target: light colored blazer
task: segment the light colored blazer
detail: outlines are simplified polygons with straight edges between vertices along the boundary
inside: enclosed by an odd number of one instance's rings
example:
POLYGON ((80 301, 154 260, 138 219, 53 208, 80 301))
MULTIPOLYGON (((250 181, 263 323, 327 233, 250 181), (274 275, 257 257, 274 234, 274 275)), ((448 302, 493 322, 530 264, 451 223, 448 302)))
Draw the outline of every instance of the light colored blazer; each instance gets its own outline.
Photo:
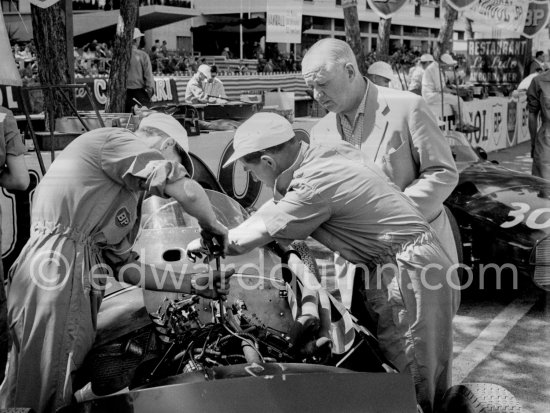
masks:
MULTIPOLYGON (((449 146, 437 123, 436 119, 424 100, 416 94, 377 86, 370 82, 367 95, 361 150, 369 156, 403 192, 411 198, 429 222, 441 214, 443 201, 451 194, 458 181, 458 172, 449 146)), ((330 113, 312 128, 310 140, 313 143, 342 138, 339 115, 330 113)))

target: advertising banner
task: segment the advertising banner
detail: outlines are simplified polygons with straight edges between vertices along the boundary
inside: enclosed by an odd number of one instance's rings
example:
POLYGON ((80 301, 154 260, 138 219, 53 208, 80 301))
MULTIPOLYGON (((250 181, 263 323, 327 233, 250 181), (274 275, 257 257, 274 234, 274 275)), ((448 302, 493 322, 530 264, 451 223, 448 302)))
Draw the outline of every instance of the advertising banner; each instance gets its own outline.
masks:
POLYGON ((532 38, 539 32, 545 28, 549 22, 550 14, 549 10, 550 8, 548 0, 542 1, 534 1, 529 3, 529 7, 527 12, 527 16, 524 29, 522 35, 527 38, 532 38))
POLYGON ((383 18, 388 19, 390 18, 405 4, 406 0, 367 0, 371 8, 379 15, 383 18))
POLYGON ((464 14, 465 17, 472 20, 477 23, 482 24, 501 29, 518 33, 522 33, 524 29, 528 9, 529 5, 528 1, 522 0, 480 0, 475 2, 469 7, 465 9, 464 14))
POLYGON ((523 77, 524 70, 523 63, 523 59, 527 45, 526 39, 476 39, 474 40, 468 40, 468 62, 471 72, 470 81, 475 84, 504 85, 515 85, 519 84, 523 77))
POLYGON ((1 85, 0 83, 0 106, 10 109, 13 113, 22 113, 21 93, 21 89, 20 87, 1 85))
MULTIPOLYGON (((176 84, 174 78, 162 77, 163 78, 155 77, 155 92, 152 98, 152 103, 175 104, 179 103, 176 84)), ((74 81, 79 84, 84 83, 88 85, 92 93, 92 96, 98 109, 103 109, 107 101, 107 91, 108 78, 79 78, 74 81)), ((85 93, 85 89, 81 88, 76 91, 77 106, 79 110, 88 111, 93 109, 85 93)))
POLYGON ((475 126, 479 126, 480 130, 466 135, 468 139, 473 146, 480 146, 488 152, 508 147, 508 98, 500 97, 493 97, 482 100, 476 100, 465 102, 465 109, 475 126))
POLYGON ((301 43, 302 25, 302 10, 303 4, 302 0, 278 0, 277 2, 271 1, 267 2, 266 25, 266 42, 281 43, 301 43))
POLYGON ((0 85, 4 85, 21 86, 22 83, 18 68, 15 62, 12 51, 1 7, 0 8, 0 56, 4 57, 0 66, 0 85))
POLYGON ((447 3, 453 8, 458 11, 463 11, 463 10, 468 8, 474 3, 478 1, 479 0, 447 0, 447 3))

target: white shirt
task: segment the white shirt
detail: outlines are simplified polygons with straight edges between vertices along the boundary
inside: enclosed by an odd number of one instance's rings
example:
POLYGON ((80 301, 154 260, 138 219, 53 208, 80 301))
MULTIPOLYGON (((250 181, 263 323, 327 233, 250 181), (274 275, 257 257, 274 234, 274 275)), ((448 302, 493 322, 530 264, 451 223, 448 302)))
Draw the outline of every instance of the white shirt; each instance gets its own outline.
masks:
POLYGON ((217 77, 213 78, 211 82, 205 81, 203 85, 205 93, 209 96, 214 97, 227 97, 225 91, 223 84, 217 77))

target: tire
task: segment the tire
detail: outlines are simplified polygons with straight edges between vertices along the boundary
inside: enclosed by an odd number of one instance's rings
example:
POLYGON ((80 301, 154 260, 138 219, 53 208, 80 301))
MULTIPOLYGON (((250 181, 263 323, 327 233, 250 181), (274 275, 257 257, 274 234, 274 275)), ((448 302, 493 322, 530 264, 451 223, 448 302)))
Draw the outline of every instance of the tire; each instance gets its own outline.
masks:
POLYGON ((458 263, 464 263, 464 257, 462 243, 462 239, 457 221, 453 214, 447 206, 444 206, 444 209, 448 217, 455 242, 458 258, 458 263))
POLYGON ((453 386, 445 393, 441 409, 436 413, 519 413, 522 411, 519 403, 513 395, 503 387, 495 384, 487 383, 461 383, 463 384, 453 386))

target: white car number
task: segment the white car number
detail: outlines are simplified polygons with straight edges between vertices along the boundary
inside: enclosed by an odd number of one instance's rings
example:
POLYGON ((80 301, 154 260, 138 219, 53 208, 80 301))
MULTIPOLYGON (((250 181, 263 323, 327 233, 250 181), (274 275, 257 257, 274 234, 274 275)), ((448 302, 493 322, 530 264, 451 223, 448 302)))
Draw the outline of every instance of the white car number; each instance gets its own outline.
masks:
POLYGON ((550 227, 550 217, 546 221, 538 222, 536 221, 542 214, 546 213, 550 214, 550 208, 540 208, 533 211, 529 213, 531 207, 527 204, 519 202, 513 202, 512 206, 518 209, 509 211, 509 216, 513 218, 511 221, 507 221, 500 225, 503 228, 509 228, 513 227, 517 225, 525 220, 525 224, 530 228, 535 229, 541 229, 550 227))

